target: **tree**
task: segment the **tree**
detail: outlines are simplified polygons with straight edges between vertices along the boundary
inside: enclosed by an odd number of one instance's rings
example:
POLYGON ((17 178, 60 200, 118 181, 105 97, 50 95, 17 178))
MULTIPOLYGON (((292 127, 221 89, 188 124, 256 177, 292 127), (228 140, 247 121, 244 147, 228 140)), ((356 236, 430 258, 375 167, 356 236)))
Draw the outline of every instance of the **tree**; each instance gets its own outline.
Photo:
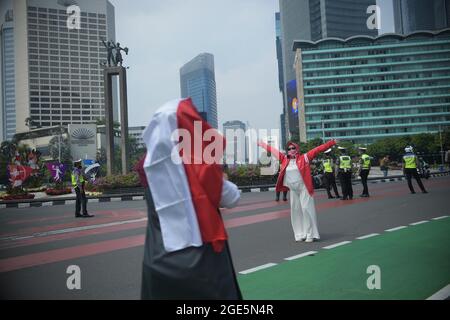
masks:
POLYGON ((32 119, 31 117, 27 117, 25 120, 25 124, 29 129, 30 130, 34 127, 40 128, 39 124, 32 119))
POLYGON ((8 159, 12 159, 14 157, 17 146, 16 144, 10 141, 3 141, 0 146, 0 151, 1 155, 8 159))
MULTIPOLYGON (((64 137, 61 137, 61 162, 64 163, 71 163, 72 159, 71 154, 69 139, 64 137)), ((54 160, 58 160, 59 158, 59 137, 57 136, 51 139, 49 143, 49 152, 51 156, 54 160)))
MULTIPOLYGON (((106 125, 106 119, 104 118, 99 118, 96 120, 96 124, 97 126, 102 125, 106 125)), ((113 121, 113 128, 115 129, 119 129, 120 127, 120 123, 116 121, 113 121)))

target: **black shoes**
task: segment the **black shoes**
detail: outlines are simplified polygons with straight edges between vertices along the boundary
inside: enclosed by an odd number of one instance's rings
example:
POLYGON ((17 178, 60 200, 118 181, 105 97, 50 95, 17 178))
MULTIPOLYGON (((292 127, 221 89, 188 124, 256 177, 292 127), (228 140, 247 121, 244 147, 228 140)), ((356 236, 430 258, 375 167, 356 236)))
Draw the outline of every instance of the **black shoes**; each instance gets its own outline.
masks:
POLYGON ((93 215, 91 215, 87 213, 83 214, 75 214, 75 218, 91 218, 95 216, 93 215))
POLYGON ((426 194, 429 193, 425 190, 423 190, 422 193, 426 194))
POLYGON ((334 198, 331 194, 329 197, 328 195, 328 199, 334 199, 335 197, 334 198))
POLYGON ((288 199, 287 198, 283 198, 283 201, 288 201, 288 199))

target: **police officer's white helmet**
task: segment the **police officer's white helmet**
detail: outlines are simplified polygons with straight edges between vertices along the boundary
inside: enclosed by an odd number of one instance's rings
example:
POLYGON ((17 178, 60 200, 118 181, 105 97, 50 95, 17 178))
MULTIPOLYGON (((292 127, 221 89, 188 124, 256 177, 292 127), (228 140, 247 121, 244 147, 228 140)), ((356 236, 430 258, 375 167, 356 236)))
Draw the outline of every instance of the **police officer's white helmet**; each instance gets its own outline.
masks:
POLYGON ((324 152, 326 154, 330 153, 332 150, 330 147, 329 149, 324 152))
POLYGON ((409 153, 413 152, 413 147, 412 146, 408 146, 405 148, 405 152, 409 153))

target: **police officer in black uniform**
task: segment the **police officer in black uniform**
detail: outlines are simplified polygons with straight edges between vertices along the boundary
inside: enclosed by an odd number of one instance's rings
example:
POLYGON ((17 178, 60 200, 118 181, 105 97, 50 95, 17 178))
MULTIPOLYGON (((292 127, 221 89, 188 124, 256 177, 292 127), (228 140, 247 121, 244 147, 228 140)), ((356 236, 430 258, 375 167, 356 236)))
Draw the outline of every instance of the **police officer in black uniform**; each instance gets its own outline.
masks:
POLYGON ((347 155, 346 148, 342 147, 337 147, 341 151, 341 155, 338 158, 336 162, 338 169, 338 175, 341 186, 343 196, 341 200, 353 200, 353 192, 351 180, 352 178, 352 162, 351 157, 347 155))
POLYGON ((405 154, 403 157, 402 162, 404 175, 406 176, 409 188, 412 194, 416 193, 413 187, 411 180, 413 176, 421 189, 423 193, 428 193, 422 183, 420 176, 417 171, 418 165, 418 157, 414 154, 412 145, 405 148, 405 154))
POLYGON ((331 156, 331 153, 332 149, 330 148, 324 152, 324 159, 322 160, 322 164, 324 171, 324 181, 328 196, 328 199, 339 198, 340 198, 340 196, 337 187, 335 177, 335 167, 333 159, 331 156), (331 188, 333 188, 335 194, 335 198, 331 193, 331 188))
POLYGON ((366 153, 367 148, 363 147, 359 147, 360 158, 359 163, 360 167, 360 171, 359 175, 360 175, 363 187, 363 191, 361 195, 361 197, 369 197, 369 195, 367 181, 371 167, 371 157, 367 154, 366 153))

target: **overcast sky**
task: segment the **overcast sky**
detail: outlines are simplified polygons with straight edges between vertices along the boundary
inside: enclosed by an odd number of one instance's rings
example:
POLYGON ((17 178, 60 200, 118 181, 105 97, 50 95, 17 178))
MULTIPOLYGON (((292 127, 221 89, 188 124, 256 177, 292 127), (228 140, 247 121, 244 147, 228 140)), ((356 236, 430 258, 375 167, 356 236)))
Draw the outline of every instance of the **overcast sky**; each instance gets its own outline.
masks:
POLYGON ((249 121, 254 128, 279 128, 279 116, 282 111, 282 98, 278 88, 278 77, 275 42, 275 27, 274 14, 278 9, 278 0, 142 0, 110 0, 115 7, 116 19, 116 38, 121 44, 130 48, 130 54, 124 58, 125 65, 131 66, 128 72, 129 125, 147 125, 154 111, 165 102, 180 97, 179 68, 201 52, 208 52, 214 54, 218 106, 219 126, 221 130, 223 122, 231 120, 249 121))
MULTIPOLYGON (((181 66, 200 53, 207 52, 214 54, 218 106, 219 130, 225 121, 234 120, 249 121, 254 128, 279 128, 279 116, 282 111, 282 97, 278 89, 278 77, 275 42, 275 27, 274 14, 278 10, 278 0, 110 0, 115 7, 116 19, 116 38, 121 44, 130 48, 130 55, 125 57, 125 65, 130 66, 128 74, 129 125, 147 125, 154 111, 165 102, 180 97, 179 70, 181 66)), ((377 0, 382 10, 381 22, 382 32, 392 31, 391 0, 377 0)))

